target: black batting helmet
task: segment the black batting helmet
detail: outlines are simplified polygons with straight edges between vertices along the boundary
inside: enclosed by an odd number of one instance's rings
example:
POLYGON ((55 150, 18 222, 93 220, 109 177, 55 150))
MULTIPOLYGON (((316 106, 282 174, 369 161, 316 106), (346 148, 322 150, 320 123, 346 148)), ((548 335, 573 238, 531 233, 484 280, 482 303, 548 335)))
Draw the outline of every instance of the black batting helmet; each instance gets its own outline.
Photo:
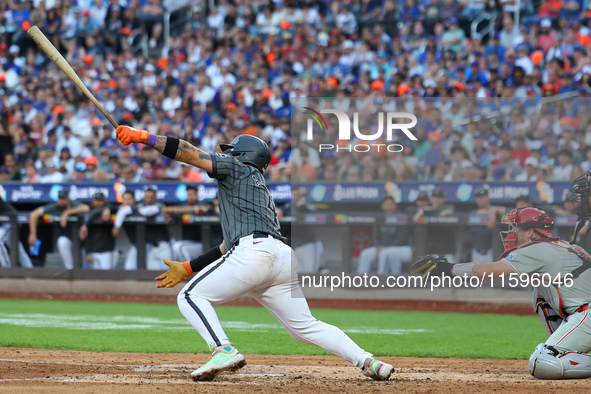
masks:
POLYGON ((239 135, 229 144, 220 144, 220 147, 223 153, 236 157, 239 161, 256 167, 259 171, 264 172, 271 160, 271 153, 267 144, 260 138, 249 135, 239 135))
POLYGON ((589 198, 591 197, 591 177, 589 174, 585 174, 578 177, 572 182, 569 190, 572 194, 570 197, 571 200, 576 213, 579 218, 584 219, 591 217, 591 206, 589 202, 589 198))

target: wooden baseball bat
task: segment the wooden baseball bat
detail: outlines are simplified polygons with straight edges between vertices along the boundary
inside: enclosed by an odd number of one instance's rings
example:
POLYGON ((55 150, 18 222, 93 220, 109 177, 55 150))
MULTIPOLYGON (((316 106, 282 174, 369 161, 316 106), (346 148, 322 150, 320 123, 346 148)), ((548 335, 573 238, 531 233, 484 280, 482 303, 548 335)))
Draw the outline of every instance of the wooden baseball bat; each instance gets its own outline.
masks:
POLYGON ((37 26, 32 26, 27 33, 56 65, 77 87, 81 89, 88 98, 102 113, 113 126, 114 128, 118 128, 118 124, 114 119, 103 107, 80 79, 74 70, 43 33, 39 29, 37 26))

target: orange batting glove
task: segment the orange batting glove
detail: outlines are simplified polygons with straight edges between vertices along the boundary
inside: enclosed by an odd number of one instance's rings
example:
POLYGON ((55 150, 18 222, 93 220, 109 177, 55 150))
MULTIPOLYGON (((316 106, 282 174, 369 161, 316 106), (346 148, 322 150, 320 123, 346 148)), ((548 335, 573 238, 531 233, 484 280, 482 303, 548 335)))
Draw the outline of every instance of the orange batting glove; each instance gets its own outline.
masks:
POLYGON ((193 272, 188 261, 183 263, 174 261, 171 261, 167 259, 163 259, 163 261, 170 269, 166 272, 162 274, 154 279, 161 282, 157 286, 157 288, 161 288, 165 287, 170 288, 175 286, 179 283, 186 279, 189 275, 193 274, 193 272))
POLYGON ((148 139, 150 135, 146 130, 140 130, 127 126, 118 126, 116 130, 117 137, 124 145, 128 145, 131 143, 147 143, 148 139))

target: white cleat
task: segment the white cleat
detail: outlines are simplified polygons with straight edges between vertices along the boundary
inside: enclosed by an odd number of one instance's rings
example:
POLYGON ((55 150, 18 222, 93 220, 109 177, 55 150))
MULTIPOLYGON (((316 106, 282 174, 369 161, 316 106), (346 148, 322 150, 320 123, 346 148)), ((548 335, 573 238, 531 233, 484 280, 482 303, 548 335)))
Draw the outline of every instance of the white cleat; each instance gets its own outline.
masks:
POLYGON ((394 369, 392 365, 384 363, 376 359, 372 358, 368 358, 365 362, 362 372, 365 376, 372 378, 374 380, 388 380, 394 371, 394 369))
POLYGON ((191 376, 194 381, 213 381, 217 375, 224 371, 236 371, 246 365, 246 361, 244 355, 237 351, 233 345, 229 344, 216 347, 212 353, 212 358, 205 364, 191 373, 191 376))

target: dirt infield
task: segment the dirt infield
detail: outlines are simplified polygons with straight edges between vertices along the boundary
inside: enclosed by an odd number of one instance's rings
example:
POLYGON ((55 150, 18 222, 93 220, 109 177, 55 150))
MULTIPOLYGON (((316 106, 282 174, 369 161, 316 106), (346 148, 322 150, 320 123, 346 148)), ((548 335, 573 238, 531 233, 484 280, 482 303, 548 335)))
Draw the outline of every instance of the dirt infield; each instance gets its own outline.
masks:
POLYGON ((248 365, 235 373, 222 373, 215 382, 194 382, 188 378, 191 371, 207 360, 208 354, 153 354, 107 353, 9 348, 0 348, 0 392, 70 393, 113 392, 139 393, 152 392, 188 392, 211 393, 218 392, 241 393, 248 391, 275 392, 338 392, 342 393, 389 392, 393 391, 453 393, 464 392, 516 392, 525 393, 554 392, 581 392, 591 390, 591 380, 541 381, 533 378, 527 374, 527 362, 523 360, 510 360, 403 358, 384 358, 395 366, 396 371, 389 382, 374 382, 362 376, 358 369, 337 357, 305 356, 277 356, 247 355, 248 365))

